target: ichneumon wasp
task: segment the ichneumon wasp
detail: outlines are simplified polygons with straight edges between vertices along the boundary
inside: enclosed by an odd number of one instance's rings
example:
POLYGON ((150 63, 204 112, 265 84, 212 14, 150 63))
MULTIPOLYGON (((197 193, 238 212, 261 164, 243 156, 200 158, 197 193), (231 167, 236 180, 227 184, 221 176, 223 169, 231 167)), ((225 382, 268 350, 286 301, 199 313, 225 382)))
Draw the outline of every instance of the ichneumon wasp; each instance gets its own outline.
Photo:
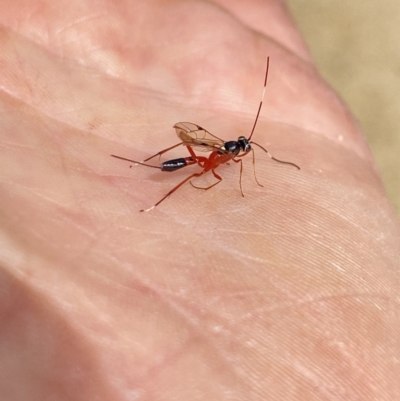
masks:
POLYGON ((257 178, 255 171, 255 155, 252 145, 255 145, 268 154, 271 159, 277 162, 291 165, 300 170, 300 167, 294 163, 280 160, 274 157, 261 145, 251 140, 253 135, 258 121, 264 98, 266 88, 269 69, 269 58, 268 56, 262 95, 254 123, 248 139, 244 136, 239 136, 237 140, 225 141, 212 134, 197 124, 186 122, 180 122, 174 125, 177 135, 181 141, 177 144, 162 150, 155 154, 140 162, 114 155, 110 155, 116 158, 134 163, 134 164, 159 169, 166 172, 172 172, 187 166, 197 164, 203 169, 196 173, 191 174, 173 188, 155 204, 147 209, 139 210, 142 212, 152 210, 182 186, 189 181, 192 186, 198 189, 208 190, 221 182, 222 178, 215 171, 220 165, 231 162, 240 163, 240 176, 239 183, 242 196, 244 196, 242 186, 242 175, 243 169, 242 158, 252 151, 253 167, 255 180, 258 185, 262 187, 257 178), (146 162, 175 148, 182 145, 186 147, 191 156, 169 160, 162 163, 158 166, 147 164, 146 162), (210 171, 217 180, 215 183, 205 188, 194 185, 191 180, 210 171), (207 156, 200 156, 195 153, 194 149, 203 152, 212 152, 207 156))

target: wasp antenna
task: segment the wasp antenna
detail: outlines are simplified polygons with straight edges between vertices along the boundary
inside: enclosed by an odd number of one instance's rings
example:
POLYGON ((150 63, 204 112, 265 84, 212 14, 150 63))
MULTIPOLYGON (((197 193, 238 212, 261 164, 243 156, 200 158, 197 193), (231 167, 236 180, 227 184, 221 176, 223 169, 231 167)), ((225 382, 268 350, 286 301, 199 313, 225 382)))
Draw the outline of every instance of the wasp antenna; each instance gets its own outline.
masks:
POLYGON ((154 209, 156 207, 154 206, 151 207, 147 209, 143 209, 139 211, 141 212, 148 212, 154 209))
POLYGON ((298 169, 299 171, 300 169, 300 167, 296 164, 291 162, 285 161, 280 160, 272 156, 271 155, 272 160, 273 160, 280 163, 285 164, 291 165, 292 166, 298 169))
POLYGON ((296 164, 291 162, 280 160, 272 156, 268 150, 262 146, 252 141, 250 143, 255 145, 262 149, 263 151, 267 153, 270 158, 275 161, 281 163, 291 165, 295 167, 299 170, 300 170, 300 167, 296 164))
POLYGON ((148 167, 160 169, 162 168, 159 166, 155 166, 151 165, 141 162, 136 161, 122 157, 115 155, 111 155, 112 157, 117 158, 122 160, 131 162, 135 164, 136 165, 142 165, 148 167))
POLYGON ((258 120, 262 106, 265 94, 267 82, 269 67, 269 57, 267 57, 267 61, 266 72, 265 77, 263 90, 261 99, 254 124, 249 137, 248 140, 250 140, 255 130, 258 120))

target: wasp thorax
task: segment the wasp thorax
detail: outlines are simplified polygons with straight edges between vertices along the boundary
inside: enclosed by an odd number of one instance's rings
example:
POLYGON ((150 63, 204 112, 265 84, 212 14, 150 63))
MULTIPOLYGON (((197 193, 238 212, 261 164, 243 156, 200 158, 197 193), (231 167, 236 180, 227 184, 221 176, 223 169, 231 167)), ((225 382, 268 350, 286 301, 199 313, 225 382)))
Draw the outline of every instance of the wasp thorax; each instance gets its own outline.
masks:
POLYGON ((239 142, 235 141, 228 141, 224 143, 224 144, 221 148, 223 151, 236 155, 240 152, 241 148, 239 142))

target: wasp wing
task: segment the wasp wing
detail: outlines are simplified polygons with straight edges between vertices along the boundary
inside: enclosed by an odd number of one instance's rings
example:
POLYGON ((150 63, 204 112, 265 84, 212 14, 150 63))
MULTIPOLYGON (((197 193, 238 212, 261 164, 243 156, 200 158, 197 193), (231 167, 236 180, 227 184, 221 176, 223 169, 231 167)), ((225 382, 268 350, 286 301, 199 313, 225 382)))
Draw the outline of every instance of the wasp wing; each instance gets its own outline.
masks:
POLYGON ((205 152, 210 151, 221 150, 221 148, 224 144, 223 140, 213 135, 203 128, 198 125, 192 123, 186 122, 180 122, 176 124, 175 123, 174 127, 178 136, 182 141, 183 143, 191 146, 196 148, 197 150, 205 152))

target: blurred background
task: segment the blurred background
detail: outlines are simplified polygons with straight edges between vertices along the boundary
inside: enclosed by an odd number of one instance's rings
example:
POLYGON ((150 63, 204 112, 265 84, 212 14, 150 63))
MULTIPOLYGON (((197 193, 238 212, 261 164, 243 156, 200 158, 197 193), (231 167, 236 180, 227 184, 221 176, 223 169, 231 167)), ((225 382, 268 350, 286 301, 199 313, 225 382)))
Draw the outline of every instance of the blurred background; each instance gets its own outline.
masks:
POLYGON ((287 4, 305 40, 322 75, 327 81, 341 96, 348 105, 364 130, 385 184, 389 198, 400 216, 400 38, 400 0, 382 0, 378 1, 368 0, 337 1, 323 0, 288 0, 287 4))

